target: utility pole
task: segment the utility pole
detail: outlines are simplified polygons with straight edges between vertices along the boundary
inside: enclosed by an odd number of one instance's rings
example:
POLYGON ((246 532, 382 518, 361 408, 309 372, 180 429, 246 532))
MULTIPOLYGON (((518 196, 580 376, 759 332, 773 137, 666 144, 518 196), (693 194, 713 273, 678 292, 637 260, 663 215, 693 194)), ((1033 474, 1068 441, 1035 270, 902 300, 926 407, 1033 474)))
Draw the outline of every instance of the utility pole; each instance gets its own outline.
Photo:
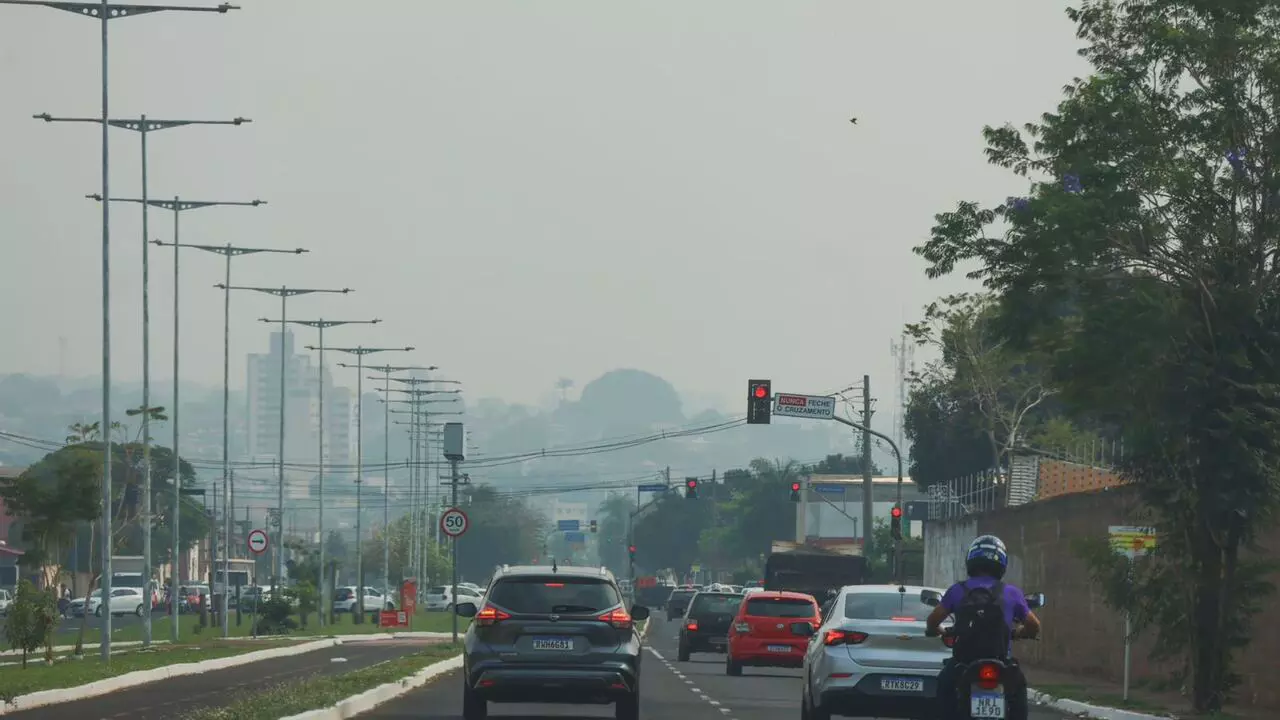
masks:
POLYGON ((864 557, 871 559, 873 548, 873 472, 871 446, 871 434, 870 430, 872 414, 869 375, 864 375, 862 384, 863 400, 862 422, 863 478, 863 494, 862 513, 863 537, 864 545, 863 549, 864 557))
MULTIPOLYGON (((465 457, 465 435, 462 423, 453 422, 445 424, 444 439, 444 454, 450 465, 451 473, 451 508, 458 507, 459 464, 465 457)), ((457 551, 458 537, 453 537, 451 542, 452 570, 452 597, 457 598, 458 574, 457 551)), ((458 616, 456 612, 452 614, 452 632, 453 642, 457 643, 458 629, 458 616)))
MULTIPOLYGON (((101 630, 100 656, 104 662, 109 662, 111 654, 112 615, 110 607, 113 541, 112 516, 113 498, 111 441, 109 436, 112 420, 111 406, 110 241, 109 203, 102 203, 101 252, 102 402, 101 423, 104 443, 102 462, 102 563, 101 580, 103 619, 101 630)), ((113 4, 105 0, 99 3, 52 0, 0 0, 0 4, 48 7, 99 21, 100 29, 101 112, 97 121, 101 126, 101 197, 109 197, 109 129, 111 122, 109 112, 109 20, 167 11, 214 13, 224 14, 239 7, 224 3, 215 7, 187 7, 168 5, 113 4)), ((144 632, 149 640, 150 628, 149 621, 144 632)), ((173 449, 177 468, 177 448, 173 449)))
MULTIPOLYGON (((357 593, 358 614, 354 619, 357 624, 363 623, 365 619, 365 585, 362 546, 363 539, 362 526, 363 513, 362 498, 363 476, 363 393, 362 389, 363 371, 363 356, 370 354, 384 352, 410 352, 416 348, 409 346, 394 348, 390 347, 372 348, 358 346, 345 348, 332 348, 332 351, 355 355, 357 359, 356 369, 357 373, 357 461, 356 482, 357 486, 356 525, 357 593)), ((350 365, 339 363, 343 367, 351 367, 350 365)))

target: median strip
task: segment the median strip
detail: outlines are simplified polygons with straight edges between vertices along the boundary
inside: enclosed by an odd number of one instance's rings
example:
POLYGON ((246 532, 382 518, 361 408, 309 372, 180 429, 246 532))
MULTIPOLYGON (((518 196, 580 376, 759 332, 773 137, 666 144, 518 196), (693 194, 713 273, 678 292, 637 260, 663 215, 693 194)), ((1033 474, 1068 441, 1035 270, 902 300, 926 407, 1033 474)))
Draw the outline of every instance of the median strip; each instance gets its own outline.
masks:
POLYGON ((462 666, 460 647, 450 644, 432 645, 406 656, 340 675, 316 676, 276 685, 260 691, 248 694, 229 705, 199 709, 183 716, 182 720, 310 720, 341 720, 369 710, 421 686, 440 675, 462 666))

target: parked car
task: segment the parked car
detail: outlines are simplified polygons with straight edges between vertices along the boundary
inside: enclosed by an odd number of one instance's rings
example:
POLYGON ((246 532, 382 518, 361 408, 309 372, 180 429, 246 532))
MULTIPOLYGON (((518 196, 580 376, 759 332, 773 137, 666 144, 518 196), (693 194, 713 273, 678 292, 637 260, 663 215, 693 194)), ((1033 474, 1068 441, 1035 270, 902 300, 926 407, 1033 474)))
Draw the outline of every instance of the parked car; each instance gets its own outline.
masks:
MULTIPOLYGON (((148 601, 147 595, 142 588, 125 587, 121 588, 113 588, 111 592, 111 615, 120 616, 132 613, 141 618, 145 612, 145 606, 148 601)), ((102 592, 100 588, 91 593, 88 606, 88 612, 96 616, 102 616, 102 592)), ((82 617, 86 612, 85 598, 82 596, 74 599, 68 605, 67 614, 72 617, 82 617)))
POLYGON ((475 589, 459 584, 457 591, 458 597, 456 603, 452 593, 452 586, 435 586, 428 589, 425 605, 428 611, 447 611, 452 612, 457 604, 467 602, 479 605, 484 598, 483 590, 475 589))
POLYGON ((458 602, 456 613, 473 619, 464 637, 463 720, 485 720, 489 703, 535 703, 614 704, 616 720, 640 720, 639 686, 642 644, 634 622, 649 617, 648 608, 634 605, 628 613, 615 577, 605 568, 554 566, 504 567, 496 576, 482 605, 468 601, 458 602))
MULTIPOLYGON (((364 609, 366 613, 377 613, 383 610, 397 610, 396 601, 379 590, 369 587, 364 587, 364 609)), ((338 613, 350 613, 356 611, 358 598, 357 589, 353 586, 339 588, 335 593, 333 603, 333 612, 338 613)), ((271 591, 267 590, 268 597, 271 591)))
POLYGON ((828 615, 820 625, 804 619, 790 624, 795 637, 805 639, 808 646, 804 661, 801 701, 804 717, 821 719, 841 715, 907 718, 924 717, 935 709, 938 676, 951 651, 937 638, 925 637, 925 620, 933 609, 921 599, 922 588, 917 586, 852 585, 841 588, 828 615))
POLYGON ((692 652, 726 652, 727 648, 729 630, 744 600, 743 596, 733 593, 707 592, 703 591, 694 595, 684 616, 679 635, 678 652, 678 661, 688 661, 692 652))
POLYGON ((821 622, 818 605, 813 597, 805 594, 782 591, 761 591, 745 596, 729 632, 726 659, 726 675, 741 676, 744 666, 763 667, 802 667, 808 638, 796 637, 791 630, 791 623, 799 621, 811 622, 816 628, 821 622))
POLYGON ((5 589, 0 589, 0 617, 7 616, 9 609, 11 606, 13 601, 13 597, 9 590, 5 589))

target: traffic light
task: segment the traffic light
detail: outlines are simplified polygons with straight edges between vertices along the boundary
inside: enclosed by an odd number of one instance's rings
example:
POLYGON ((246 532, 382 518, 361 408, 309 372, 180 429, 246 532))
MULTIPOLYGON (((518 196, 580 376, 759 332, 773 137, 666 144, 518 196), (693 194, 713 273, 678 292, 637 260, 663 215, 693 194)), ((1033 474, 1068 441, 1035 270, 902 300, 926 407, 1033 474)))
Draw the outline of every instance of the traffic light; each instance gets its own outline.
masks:
POLYGON ((801 502, 801 495, 800 491, 801 487, 801 483, 797 481, 791 482, 791 494, 790 498, 792 502, 801 502))
POLYGON ((593 518, 590 522, 590 533, 598 533, 598 521, 593 518))
POLYGON ((685 499, 697 499, 698 483, 698 479, 694 477, 690 477, 686 479, 685 499))
POLYGON ((902 523, 903 511, 900 506, 896 505, 891 509, 891 533, 894 540, 902 540, 902 523))
POLYGON ((634 563, 636 552, 636 545, 629 545, 628 552, 629 550, 629 559, 634 563))
POLYGON ((772 400, 771 381, 766 379, 751 379, 749 383, 747 424, 771 424, 771 404, 772 400))

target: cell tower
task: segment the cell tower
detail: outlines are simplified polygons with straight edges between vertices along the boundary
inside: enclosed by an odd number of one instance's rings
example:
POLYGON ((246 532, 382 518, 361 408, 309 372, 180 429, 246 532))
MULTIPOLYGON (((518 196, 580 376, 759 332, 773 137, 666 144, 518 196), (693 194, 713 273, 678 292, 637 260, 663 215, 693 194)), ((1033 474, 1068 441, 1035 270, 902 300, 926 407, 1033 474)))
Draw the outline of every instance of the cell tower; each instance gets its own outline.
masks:
POLYGON ((905 413, 907 405, 909 388, 909 378, 915 370, 914 355, 914 344, 903 334, 898 341, 890 340, 891 355, 895 358, 895 379, 898 395, 898 403, 895 417, 894 438, 899 447, 905 451, 905 413))

